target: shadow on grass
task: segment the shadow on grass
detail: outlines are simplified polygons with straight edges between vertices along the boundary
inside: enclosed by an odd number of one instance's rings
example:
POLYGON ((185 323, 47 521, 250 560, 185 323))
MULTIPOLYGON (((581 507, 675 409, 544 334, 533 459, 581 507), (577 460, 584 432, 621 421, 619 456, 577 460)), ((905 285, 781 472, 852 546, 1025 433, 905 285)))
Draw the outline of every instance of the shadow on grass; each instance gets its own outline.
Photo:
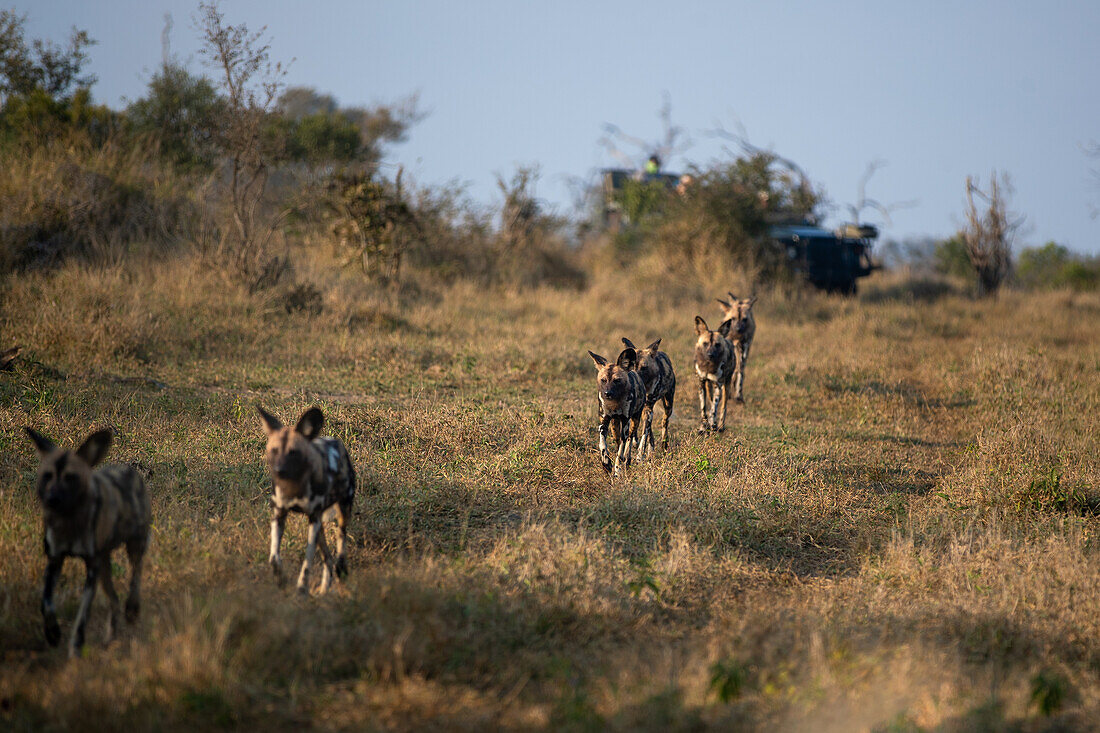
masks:
POLYGON ((823 459, 824 465, 815 469, 822 478, 830 483, 879 495, 900 494, 923 496, 931 492, 942 477, 942 473, 917 469, 913 470, 887 466, 856 463, 833 462, 823 459))
POLYGON ((853 394, 887 398, 898 398, 915 407, 936 409, 940 408, 949 409, 967 408, 976 405, 977 401, 967 395, 959 394, 946 398, 927 396, 924 390, 917 386, 904 381, 889 383, 878 380, 860 380, 857 375, 841 376, 828 374, 823 382, 826 391, 836 394, 853 394))
POLYGON ((966 294, 952 283, 941 279, 916 277, 888 286, 866 289, 860 298, 862 302, 873 304, 890 303, 934 303, 944 298, 966 294))
POLYGON ((860 555, 867 545, 866 528, 852 525, 848 516, 839 510, 823 512, 776 497, 761 496, 759 501, 747 505, 735 500, 724 501, 671 498, 660 493, 636 489, 619 491, 587 507, 560 513, 561 518, 585 527, 607 541, 627 558, 640 561, 665 550, 673 536, 686 536, 716 557, 735 554, 772 572, 791 573, 801 577, 848 575, 858 569, 860 555))
POLYGON ((963 444, 959 441, 955 440, 947 440, 941 441, 924 439, 911 436, 903 436, 884 434, 878 435, 853 435, 853 437, 858 437, 902 445, 935 448, 961 448, 963 444))

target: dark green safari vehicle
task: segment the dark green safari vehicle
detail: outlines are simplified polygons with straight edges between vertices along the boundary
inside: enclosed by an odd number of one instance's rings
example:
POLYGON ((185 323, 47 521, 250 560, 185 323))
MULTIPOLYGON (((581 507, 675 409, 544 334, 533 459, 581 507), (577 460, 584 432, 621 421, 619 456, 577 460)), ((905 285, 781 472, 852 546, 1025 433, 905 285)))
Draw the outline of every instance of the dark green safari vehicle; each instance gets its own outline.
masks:
MULTIPOLYGON (((777 223, 769 226, 768 235, 780 246, 793 273, 815 287, 826 291, 852 295, 858 291, 858 279, 869 275, 879 266, 872 261, 872 247, 878 235, 877 227, 869 225, 844 225, 834 230, 807 223, 777 223)), ((623 192, 629 182, 654 183, 670 191, 675 189, 681 177, 674 173, 643 174, 639 171, 616 168, 608 168, 601 171, 601 188, 603 228, 617 232, 621 226, 630 223, 622 207, 623 192)))
POLYGON ((867 225, 857 226, 849 225, 833 230, 806 224, 791 225, 775 225, 770 228, 769 235, 782 246, 793 272, 819 289, 851 295, 858 291, 857 279, 870 275, 878 266, 873 261, 871 255, 873 244, 878 235, 877 227, 867 225))

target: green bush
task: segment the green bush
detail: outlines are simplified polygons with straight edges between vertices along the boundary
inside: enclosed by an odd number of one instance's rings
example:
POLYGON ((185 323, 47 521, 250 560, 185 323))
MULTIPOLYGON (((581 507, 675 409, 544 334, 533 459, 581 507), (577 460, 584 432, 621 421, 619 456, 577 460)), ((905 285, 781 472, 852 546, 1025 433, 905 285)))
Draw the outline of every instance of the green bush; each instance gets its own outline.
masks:
POLYGON ((1019 254, 1016 272, 1016 280, 1019 285, 1028 289, 1046 289, 1069 288, 1079 291, 1096 290, 1100 285, 1100 258, 1075 255, 1066 247, 1051 241, 1040 248, 1026 248, 1019 254))
POLYGON ((960 235, 956 235, 950 238, 937 242, 933 251, 934 269, 941 274, 965 278, 971 278, 974 274, 965 243, 960 235))
POLYGON ((190 74, 187 69, 177 64, 167 63, 151 78, 145 95, 127 107, 126 116, 131 128, 135 133, 153 138, 159 145, 161 154, 175 164, 185 168, 210 169, 213 165, 216 152, 212 142, 216 121, 224 105, 210 81, 206 78, 190 74))
POLYGON ((636 225, 643 225, 654 217, 660 215, 664 209, 664 205, 669 199, 671 195, 664 183, 658 180, 635 180, 631 179, 624 181, 618 198, 622 213, 626 221, 636 225))
POLYGON ((60 45, 40 39, 26 40, 25 32, 26 17, 4 9, 0 15, 0 141, 6 146, 17 144, 26 147, 38 146, 55 137, 75 130, 102 142, 111 132, 117 116, 105 107, 92 104, 89 90, 96 78, 91 75, 80 75, 88 60, 87 48, 95 43, 86 32, 74 29, 66 45, 60 45))
POLYGON ((803 179, 780 165, 777 157, 768 153, 758 153, 697 173, 682 195, 672 196, 661 224, 656 231, 656 244, 670 254, 693 261, 702 261, 716 253, 728 257, 734 265, 743 269, 753 282, 773 282, 781 279, 788 273, 784 249, 767 234, 771 223, 815 221, 820 197, 803 179))
POLYGON ((312 162, 339 161, 353 161, 361 151, 360 131, 349 119, 338 114, 315 113, 296 120, 277 118, 279 127, 285 127, 286 143, 286 155, 293 160, 304 160, 312 162))

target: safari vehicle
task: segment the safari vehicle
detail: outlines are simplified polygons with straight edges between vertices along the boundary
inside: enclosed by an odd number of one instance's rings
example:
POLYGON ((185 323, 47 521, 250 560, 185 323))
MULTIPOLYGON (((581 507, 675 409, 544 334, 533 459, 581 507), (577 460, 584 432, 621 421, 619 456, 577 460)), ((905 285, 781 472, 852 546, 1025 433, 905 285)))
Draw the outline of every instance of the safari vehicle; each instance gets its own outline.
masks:
POLYGON ((658 182, 671 191, 680 181, 680 174, 665 173, 647 174, 641 171, 622 168, 607 168, 601 170, 601 188, 603 225, 605 229, 617 232, 621 225, 630 223, 624 214, 622 204, 622 192, 628 181, 635 181, 643 183, 653 181, 658 182))
POLYGON ((877 227, 867 225, 846 225, 833 230, 807 224, 788 224, 770 226, 769 236, 783 247, 792 271, 819 289, 851 295, 858 291, 857 279, 868 275, 881 266, 874 263, 871 257, 872 246, 878 235, 877 227))
MULTIPOLYGON (((819 289, 851 295, 858 291, 858 278, 867 276, 880 267, 873 262, 871 255, 873 244, 878 235, 877 227, 869 225, 844 225, 833 231, 808 222, 773 221, 768 231, 770 238, 780 245, 794 274, 819 289)), ((621 226, 631 224, 623 209, 623 193, 628 181, 655 182, 669 190, 675 189, 680 181, 680 174, 670 173, 645 174, 639 171, 619 168, 601 169, 601 183, 603 226, 608 231, 618 231, 621 226)))

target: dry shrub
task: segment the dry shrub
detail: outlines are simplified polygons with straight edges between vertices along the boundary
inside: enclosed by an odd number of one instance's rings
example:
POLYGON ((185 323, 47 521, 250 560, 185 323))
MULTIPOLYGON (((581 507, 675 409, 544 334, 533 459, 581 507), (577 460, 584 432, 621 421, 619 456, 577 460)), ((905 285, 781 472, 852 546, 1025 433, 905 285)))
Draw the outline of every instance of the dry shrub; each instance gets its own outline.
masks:
POLYGON ((1003 174, 1000 182, 995 171, 991 174, 988 192, 982 191, 969 175, 966 180, 967 214, 967 226, 962 232, 968 257, 977 279, 979 297, 994 297, 1012 268, 1012 241, 1023 220, 1007 211, 1006 194, 1001 193, 1002 188, 1011 194, 1011 185, 1007 174, 1003 174), (975 193, 989 206, 985 212, 979 212, 973 200, 975 193))
POLYGON ((752 286, 782 282, 790 277, 783 247, 768 236, 768 228, 771 223, 812 221, 820 198, 801 174, 787 167, 787 162, 771 153, 757 152, 699 172, 681 194, 669 197, 661 220, 654 230, 654 246, 693 262, 703 262, 717 252, 727 255, 740 270, 747 274, 752 286))
POLYGON ((565 223, 538 213, 524 219, 521 225, 514 222, 499 231, 493 228, 493 215, 469 200, 461 188, 419 189, 413 197, 412 206, 418 227, 408 244, 409 262, 439 282, 450 283, 460 279, 466 279, 486 285, 527 288, 542 285, 563 288, 580 288, 586 283, 586 274, 563 232, 565 223))
POLYGON ((492 269, 491 244, 493 234, 490 216, 471 202, 459 186, 433 188, 418 188, 414 194, 412 204, 420 230, 419 235, 409 243, 409 259, 411 263, 442 282, 452 282, 459 278, 469 278, 478 281, 486 281, 491 277, 492 269))
POLYGON ((70 255, 101 260, 105 255, 122 253, 140 243, 158 251, 189 236, 196 213, 187 183, 139 146, 112 140, 99 147, 74 139, 37 147, 28 152, 14 147, 0 153, 0 162, 7 174, 0 183, 0 269, 56 264, 70 255))

